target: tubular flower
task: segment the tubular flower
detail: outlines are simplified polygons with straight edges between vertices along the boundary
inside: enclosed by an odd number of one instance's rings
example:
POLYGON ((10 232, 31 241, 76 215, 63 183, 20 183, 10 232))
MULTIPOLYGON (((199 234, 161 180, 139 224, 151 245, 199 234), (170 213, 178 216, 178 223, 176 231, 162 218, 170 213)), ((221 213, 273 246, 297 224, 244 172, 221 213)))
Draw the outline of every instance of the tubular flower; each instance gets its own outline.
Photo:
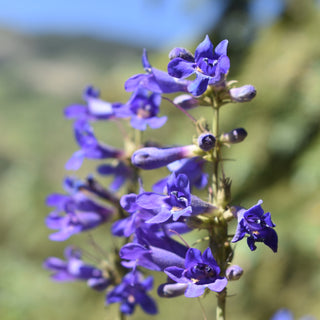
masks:
POLYGON ((184 92, 188 92, 187 87, 190 81, 184 80, 179 80, 171 76, 165 72, 158 69, 152 67, 149 62, 147 56, 147 52, 144 48, 142 56, 142 64, 146 72, 145 74, 138 74, 131 77, 125 82, 125 91, 135 91, 138 87, 142 87, 155 93, 167 93, 184 92))
POLYGON ((132 95, 128 102, 121 108, 117 109, 117 116, 125 118, 126 117, 130 117, 131 119, 130 123, 132 127, 142 131, 147 129, 147 125, 154 129, 158 128, 164 125, 167 119, 166 115, 162 117, 157 117, 159 112, 159 108, 161 101, 161 95, 158 93, 154 93, 150 94, 150 92, 142 87, 138 87, 132 95))
POLYGON ((150 225, 149 223, 148 228, 141 228, 137 229, 135 239, 133 243, 129 243, 123 246, 120 251, 119 254, 121 258, 130 261, 123 261, 122 264, 126 267, 135 267, 136 265, 144 267, 151 270, 162 271, 167 267, 174 265, 175 266, 184 266, 184 258, 188 248, 180 243, 171 238, 162 232, 159 232, 156 225, 150 225))
POLYGON ((190 193, 190 185, 188 177, 184 174, 176 174, 174 171, 167 180, 166 191, 167 195, 150 192, 142 192, 137 198, 137 204, 146 209, 153 210, 155 216, 145 222, 150 223, 162 223, 172 219, 175 221, 179 220, 179 219, 206 212, 210 212, 216 209, 216 208, 208 203, 203 201, 190 193))
POLYGON ((80 191, 82 186, 80 182, 76 182, 69 178, 65 178, 65 188, 69 191, 70 195, 60 194, 52 194, 48 197, 46 202, 48 206, 52 206, 56 209, 50 213, 46 219, 47 227, 51 229, 59 229, 59 231, 50 235, 49 238, 55 241, 63 241, 65 240, 74 234, 94 228, 112 218, 114 214, 114 210, 105 206, 102 206, 86 196, 84 192, 80 191), (66 214, 64 215, 60 215, 63 210, 66 214))
POLYGON ((68 246, 65 250, 64 254, 65 254, 66 261, 55 257, 50 257, 46 259, 43 266, 45 268, 53 271, 52 278, 55 281, 61 282, 81 280, 83 281, 87 281, 88 286, 96 290, 104 290, 112 282, 108 279, 103 277, 103 272, 99 269, 93 266, 85 264, 81 259, 81 251, 75 249, 71 246, 68 246))
POLYGON ((265 213, 261 206, 261 204, 264 202, 260 199, 256 205, 247 210, 243 209, 237 212, 238 226, 235 235, 232 240, 232 242, 236 242, 244 238, 245 235, 248 234, 247 242, 250 249, 252 251, 256 250, 255 242, 262 242, 271 248, 275 252, 277 252, 278 239, 277 234, 273 228, 275 227, 271 219, 271 216, 269 212, 265 213))
POLYGON ((181 107, 186 110, 192 109, 198 107, 200 103, 199 103, 198 99, 197 99, 191 95, 186 94, 182 94, 174 98, 173 102, 181 107))
POLYGON ((99 90, 98 90, 91 86, 85 88, 83 95, 83 100, 86 101, 87 105, 74 104, 66 107, 64 113, 66 118, 71 119, 82 119, 90 121, 99 120, 103 120, 108 119, 114 116, 114 111, 122 105, 121 103, 112 103, 104 101, 99 98, 100 94, 99 90))
POLYGON ((99 166, 98 166, 97 170, 99 174, 104 175, 109 175, 114 176, 114 180, 113 181, 109 186, 110 191, 114 191, 113 192, 117 191, 124 185, 126 181, 132 178, 133 174, 132 169, 122 161, 117 161, 119 162, 115 165, 109 164, 103 164, 99 166))
POLYGON ((121 158, 124 154, 123 150, 117 149, 113 147, 102 144, 98 141, 94 134, 93 129, 87 121, 79 120, 74 123, 74 131, 75 137, 77 142, 81 148, 80 150, 76 151, 68 161, 65 166, 67 170, 78 170, 81 166, 85 158, 94 159, 121 158))
POLYGON ((116 303, 120 303, 120 311, 125 314, 131 314, 134 312, 136 304, 139 304, 143 310, 145 312, 149 314, 157 314, 157 308, 155 303, 153 299, 148 296, 146 292, 152 289, 153 285, 153 279, 151 276, 143 280, 142 274, 135 270, 125 275, 120 284, 107 294, 106 301, 107 304, 116 303))
POLYGON ((132 158, 131 156, 131 161, 133 165, 142 169, 149 170, 159 168, 165 166, 174 161, 179 160, 185 158, 190 158, 195 156, 194 152, 198 148, 194 145, 189 145, 185 146, 168 148, 164 148, 148 147, 140 149, 133 153, 132 158))
MULTIPOLYGON (((203 189, 207 185, 208 181, 208 174, 204 172, 205 159, 198 157, 191 158, 186 158, 172 162, 167 167, 171 172, 175 172, 177 174, 183 173, 188 177, 190 184, 190 188, 195 187, 199 189, 203 189)), ((169 177, 169 176, 160 180, 153 185, 153 191, 159 193, 163 192, 169 177)))
POLYGON ((223 40, 214 48, 210 40, 208 34, 203 41, 196 48, 194 57, 190 54, 186 54, 187 50, 180 48, 175 48, 169 55, 169 57, 173 58, 168 65, 168 74, 177 78, 186 78, 193 74, 196 74, 196 79, 188 85, 188 91, 195 96, 199 96, 205 92, 209 84, 215 86, 223 83, 230 67, 230 62, 227 53, 228 40, 223 40))
POLYGON ((189 248, 186 254, 185 263, 185 268, 182 268, 174 266, 166 268, 164 271, 171 279, 178 283, 188 284, 185 293, 185 297, 197 297, 202 295, 207 287, 210 291, 220 292, 227 286, 227 278, 219 276, 220 272, 220 268, 214 258, 209 247, 201 255, 201 251, 195 248, 189 248))

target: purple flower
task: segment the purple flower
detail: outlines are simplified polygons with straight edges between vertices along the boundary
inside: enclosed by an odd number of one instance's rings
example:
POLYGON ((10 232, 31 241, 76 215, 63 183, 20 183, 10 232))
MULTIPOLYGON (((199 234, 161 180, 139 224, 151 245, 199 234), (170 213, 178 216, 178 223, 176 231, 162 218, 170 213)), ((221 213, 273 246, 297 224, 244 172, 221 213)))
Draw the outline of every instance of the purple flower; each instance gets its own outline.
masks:
POLYGON ((275 313, 271 319, 272 320, 294 320, 293 315, 289 310, 285 309, 281 309, 279 310, 275 313))
MULTIPOLYGON (((292 312, 287 309, 283 309, 285 308, 278 310, 272 317, 270 320, 294 320, 294 316, 293 316, 292 312)), ((303 320, 317 320, 313 316, 307 315, 300 318, 298 319, 303 320)))
POLYGON ((170 298, 179 296, 183 295, 186 290, 188 286, 188 284, 184 283, 177 283, 170 279, 171 281, 167 283, 161 284, 158 288, 157 292, 160 297, 170 298))
MULTIPOLYGON (((125 237, 129 237, 133 233, 139 228, 146 229, 150 229, 150 223, 145 222, 152 218, 155 214, 153 209, 148 209, 141 207, 137 202, 137 197, 140 195, 132 194, 123 195, 120 200, 120 204, 124 210, 128 212, 130 215, 123 219, 117 221, 113 224, 112 229, 112 234, 116 236, 125 237)), ((174 230, 179 233, 184 233, 190 231, 190 230, 184 222, 168 222, 164 225, 161 224, 161 229, 165 228, 167 229, 174 230)), ((160 227, 160 223, 158 226, 160 227)), ((144 191, 140 192, 143 193, 144 191)))
POLYGON ((87 105, 80 105, 76 104, 67 107, 64 112, 66 118, 70 119, 74 118, 75 119, 84 119, 90 121, 108 119, 114 116, 114 111, 122 105, 121 103, 111 103, 104 101, 99 98, 100 94, 98 90, 91 86, 89 86, 84 90, 83 97, 84 101, 86 101, 87 105))
POLYGON ((163 195, 151 192, 145 192, 139 195, 137 199, 137 204, 144 208, 154 210, 155 216, 147 221, 150 223, 162 223, 172 217, 175 222, 181 217, 190 216, 192 212, 190 188, 189 181, 186 175, 182 174, 176 176, 174 172, 169 178, 167 184, 167 195, 163 195))
POLYGON ((133 243, 128 243, 122 247, 119 253, 120 257, 125 260, 129 260, 129 262, 123 260, 122 264, 127 267, 134 267, 137 265, 151 270, 162 271, 169 266, 184 266, 184 258, 188 248, 180 243, 171 238, 164 233, 158 231, 157 225, 149 225, 148 228, 140 228, 136 230, 136 236, 133 243))
POLYGON ((165 72, 152 67, 149 63, 146 50, 144 48, 142 58, 142 64, 146 72, 145 74, 138 74, 131 77, 125 82, 125 91, 135 91, 137 88, 142 87, 146 89, 155 93, 166 93, 183 92, 187 92, 187 87, 190 81, 183 80, 179 80, 170 76, 165 72))
POLYGON ((66 189, 71 193, 70 195, 60 194, 52 194, 47 198, 46 205, 56 207, 54 211, 50 213, 46 219, 47 227, 51 229, 59 229, 59 231, 49 236, 50 239, 56 241, 64 241, 72 235, 84 231, 94 228, 103 223, 111 219, 114 213, 113 209, 103 206, 95 202, 84 194, 81 190, 81 186, 80 182, 76 182, 70 178, 66 178, 65 183, 66 189), (61 212, 65 212, 65 215, 61 215, 61 212))
POLYGON ((152 192, 144 192, 138 196, 136 201, 138 205, 146 209, 153 210, 155 216, 147 221, 149 223, 162 223, 172 218, 175 221, 182 217, 187 217, 206 212, 210 212, 216 208, 195 196, 191 195, 190 190, 189 178, 184 174, 178 174, 177 176, 175 172, 168 178, 166 187, 167 195, 160 194, 152 192))
POLYGON ((147 220, 153 217, 153 211, 151 210, 145 209, 139 206, 136 202, 138 195, 131 193, 133 194, 128 194, 121 197, 120 202, 121 207, 126 211, 130 213, 130 216, 115 222, 112 227, 112 234, 116 236, 129 237, 133 233, 147 220))
POLYGON ((153 285, 153 279, 151 276, 143 280, 142 274, 138 271, 134 270, 124 276, 121 283, 117 286, 110 292, 107 294, 106 301, 107 304, 116 303, 120 303, 120 311, 125 314, 131 314, 134 312, 136 304, 140 305, 144 312, 151 314, 157 314, 157 308, 154 300, 148 296, 146 292, 152 289, 153 285))
POLYGON ((87 121, 79 120, 74 123, 74 129, 75 137, 77 142, 81 148, 80 150, 76 151, 68 161, 65 166, 67 170, 78 170, 81 166, 83 162, 84 158, 94 159, 119 158, 123 157, 125 151, 118 149, 100 143, 96 138, 93 132, 93 129, 87 121))
POLYGON ((277 252, 278 240, 277 234, 274 230, 275 224, 272 223, 270 212, 265 213, 261 206, 261 204, 264 202, 260 199, 256 205, 247 210, 243 209, 237 212, 237 216, 238 222, 237 229, 235 235, 232 240, 232 242, 236 242, 244 238, 245 235, 248 234, 247 243, 252 252, 256 249, 255 242, 262 242, 271 248, 275 252, 277 252))
POLYGON ((125 118, 126 117, 131 117, 131 126, 136 129, 141 131, 146 130, 148 124, 153 130, 162 126, 163 126, 167 119, 166 115, 162 117, 157 117, 159 112, 159 108, 161 101, 161 95, 158 93, 153 93, 150 95, 148 90, 141 87, 138 87, 132 95, 126 105, 117 111, 117 116, 125 118))
POLYGON ((200 102, 194 97, 190 95, 186 94, 182 94, 174 98, 173 103, 178 105, 184 109, 187 110, 195 108, 199 106, 200 102))
MULTIPOLYGON (((195 73, 197 78, 189 84, 188 89, 189 92, 196 96, 203 94, 206 90, 208 85, 218 85, 223 83, 230 67, 230 62, 227 53, 228 40, 224 40, 217 45, 215 49, 209 38, 208 34, 202 43, 200 43, 196 49, 194 58, 189 55, 181 55, 176 53, 177 48, 173 49, 175 53, 168 54, 174 57, 168 64, 168 73, 172 76, 178 78, 186 78, 195 73)), ((182 48, 179 48, 178 52, 181 52, 182 48)))
POLYGON ((178 283, 182 283, 187 284, 187 288, 185 292, 185 297, 197 297, 202 295, 207 287, 210 291, 220 292, 227 286, 227 279, 220 276, 220 268, 214 258, 209 247, 201 255, 201 251, 195 248, 189 248, 186 254, 185 263, 184 268, 174 266, 166 268, 164 271, 171 279, 178 283))
POLYGON ((132 158, 131 156, 131 161, 133 165, 142 169, 149 170, 159 168, 169 164, 174 161, 186 158, 194 157, 194 151, 198 148, 194 145, 187 145, 187 146, 167 148, 162 148, 148 147, 140 149, 133 153, 132 158))
MULTIPOLYGON (((199 189, 203 189, 207 185, 208 181, 208 174, 203 172, 203 168, 206 162, 203 158, 197 157, 191 158, 186 158, 172 162, 167 167, 171 172, 175 172, 176 175, 181 173, 186 174, 188 178, 190 183, 190 188, 195 187, 199 189)), ((164 192, 169 176, 162 179, 153 185, 153 191, 159 193, 164 192)))
POLYGON ((114 175, 114 179, 110 186, 109 187, 110 191, 118 191, 128 179, 131 179, 133 174, 132 169, 123 162, 121 161, 117 161, 119 162, 115 165, 107 164, 103 164, 99 166, 98 165, 97 171, 102 175, 114 175))
POLYGON ((86 280, 88 285, 92 288, 98 290, 104 290, 111 283, 111 279, 104 278, 103 273, 101 270, 93 266, 85 264, 81 259, 81 251, 77 250, 70 246, 68 246, 65 250, 64 254, 67 261, 54 257, 50 257, 46 259, 43 266, 48 269, 54 272, 51 277, 54 281, 63 282, 80 280, 84 281, 86 280))

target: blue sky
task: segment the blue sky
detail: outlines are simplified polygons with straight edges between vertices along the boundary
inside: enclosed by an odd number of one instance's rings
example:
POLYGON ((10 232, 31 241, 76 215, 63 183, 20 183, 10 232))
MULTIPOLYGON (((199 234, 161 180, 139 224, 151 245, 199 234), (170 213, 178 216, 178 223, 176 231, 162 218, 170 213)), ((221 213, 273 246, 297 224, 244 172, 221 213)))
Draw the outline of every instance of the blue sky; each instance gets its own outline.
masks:
MULTIPOLYGON (((130 43, 138 46, 159 47, 170 47, 174 44, 181 46, 196 42, 203 38, 204 34, 214 27, 228 0, 96 0, 92 1, 58 0, 17 0, 13 1, 3 1, 1 5, 0 18, 0 27, 8 27, 19 31, 35 33, 57 32, 67 34, 85 34, 97 37, 130 43)), ((281 8, 283 0, 253 0, 251 10, 257 21, 263 21, 263 16, 267 23, 281 8)))
POLYGON ((2 1, 0 16, 0 26, 4 26, 27 32, 56 32, 70 34, 87 34, 108 39, 128 42, 138 45, 149 44, 153 46, 170 46, 181 37, 183 43, 194 41, 197 36, 209 30, 216 20, 222 9, 221 1, 199 0, 98 0, 90 1, 56 0, 52 1, 40 0, 18 0, 16 1, 2 1))

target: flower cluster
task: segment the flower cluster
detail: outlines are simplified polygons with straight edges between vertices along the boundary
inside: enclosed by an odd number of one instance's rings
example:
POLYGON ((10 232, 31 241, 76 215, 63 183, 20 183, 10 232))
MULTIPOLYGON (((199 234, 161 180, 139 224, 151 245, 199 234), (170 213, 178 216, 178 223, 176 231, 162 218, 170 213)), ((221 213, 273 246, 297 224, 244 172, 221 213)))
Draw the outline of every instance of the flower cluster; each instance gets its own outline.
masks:
POLYGON ((175 48, 170 52, 167 72, 152 67, 144 50, 142 56, 143 73, 132 76, 125 82, 124 88, 132 94, 127 102, 109 102, 101 100, 99 91, 91 86, 85 89, 83 95, 84 104, 67 106, 64 117, 73 121, 75 139, 80 149, 74 152, 66 164, 66 169, 76 171, 88 160, 99 160, 95 175, 90 174, 83 180, 68 176, 64 181, 65 194, 56 193, 48 196, 47 205, 54 208, 45 221, 48 227, 57 231, 48 237, 54 241, 64 241, 76 234, 91 231, 101 225, 109 223, 111 234, 116 238, 121 238, 121 246, 113 248, 116 257, 107 256, 93 264, 83 262, 80 249, 68 246, 65 252, 66 261, 55 257, 48 258, 43 266, 53 272, 52 279, 58 281, 85 280, 90 287, 105 292, 105 301, 107 305, 119 303, 121 314, 132 314, 137 304, 148 314, 158 313, 155 301, 146 293, 153 288, 153 276, 145 278, 143 273, 145 269, 162 273, 165 278, 158 288, 159 297, 173 298, 184 294, 188 298, 198 297, 211 291, 217 294, 221 305, 225 304, 227 281, 238 280, 243 272, 242 268, 232 264, 233 244, 245 238, 251 251, 257 250, 256 243, 262 242, 276 252, 278 239, 269 213, 264 213, 261 200, 249 210, 231 205, 231 179, 226 177, 222 164, 222 148, 243 141, 248 134, 244 128, 235 128, 230 131, 219 131, 219 110, 224 104, 247 102, 254 98, 256 92, 252 84, 234 88, 235 81, 226 81, 231 64, 227 52, 228 40, 223 40, 215 48, 208 35, 196 48, 194 55, 185 48, 175 48), (143 141, 141 133, 150 129, 157 129, 165 125, 168 116, 161 115, 163 98, 189 116, 195 124, 195 138, 191 138, 188 145, 167 145, 143 141), (94 132, 93 124, 98 121, 122 121, 134 129, 134 137, 126 133, 123 138, 123 147, 116 147, 104 144, 94 132), (153 170, 167 166, 168 175, 153 183, 152 190, 145 190, 142 181, 143 170, 153 170), (184 235, 196 229, 206 230, 209 240, 203 250, 188 244, 184 239, 184 235), (214 121, 211 129, 206 120, 192 118, 189 109, 212 106, 214 121), (235 219, 239 222, 234 235, 230 237, 229 222, 235 219), (208 190, 206 201, 196 195, 197 189, 208 190), (162 95, 180 93, 172 100, 162 95), (113 178, 109 186, 103 181, 106 176, 113 178))

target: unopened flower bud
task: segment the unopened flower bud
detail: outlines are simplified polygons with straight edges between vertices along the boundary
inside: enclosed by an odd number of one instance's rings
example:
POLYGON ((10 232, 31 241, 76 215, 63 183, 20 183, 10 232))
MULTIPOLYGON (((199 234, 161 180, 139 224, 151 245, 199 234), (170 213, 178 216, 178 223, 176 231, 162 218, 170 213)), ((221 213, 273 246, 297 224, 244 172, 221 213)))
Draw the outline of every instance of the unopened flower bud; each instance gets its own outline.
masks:
POLYGON ((233 144, 241 142, 246 138, 247 134, 246 130, 242 128, 237 128, 227 133, 222 134, 220 137, 220 141, 223 142, 233 144))
POLYGON ((216 140, 216 139, 213 134, 207 132, 202 134, 198 137, 198 144, 201 149, 205 151, 209 151, 214 148, 216 140))
POLYGON ((230 89, 229 92, 231 99, 236 102, 247 102, 252 100, 256 95, 256 90, 254 86, 250 85, 243 85, 245 86, 230 89))
POLYGON ((162 284, 158 287, 158 291, 157 291, 159 296, 162 297, 170 298, 179 296, 184 294, 184 293, 188 286, 188 284, 182 283, 164 283, 166 284, 162 284))
POLYGON ((174 161, 179 160, 185 158, 193 157, 195 155, 194 152, 197 147, 193 145, 189 145, 187 146, 168 148, 163 149, 159 148, 149 147, 140 149, 135 152, 134 153, 131 158, 132 164, 135 166, 146 170, 159 168, 165 166, 174 161))
POLYGON ((169 54, 169 59, 171 60, 175 58, 181 58, 188 61, 194 62, 194 57, 192 53, 186 49, 185 48, 181 48, 177 47, 177 48, 172 49, 169 54))
POLYGON ((186 110, 188 110, 199 106, 199 101, 192 96, 191 96, 187 94, 183 94, 174 98, 173 102, 181 107, 186 110))
POLYGON ((226 276, 229 281, 237 280, 241 277, 243 273, 243 269, 237 265, 233 265, 229 267, 228 267, 226 271, 226 276))

